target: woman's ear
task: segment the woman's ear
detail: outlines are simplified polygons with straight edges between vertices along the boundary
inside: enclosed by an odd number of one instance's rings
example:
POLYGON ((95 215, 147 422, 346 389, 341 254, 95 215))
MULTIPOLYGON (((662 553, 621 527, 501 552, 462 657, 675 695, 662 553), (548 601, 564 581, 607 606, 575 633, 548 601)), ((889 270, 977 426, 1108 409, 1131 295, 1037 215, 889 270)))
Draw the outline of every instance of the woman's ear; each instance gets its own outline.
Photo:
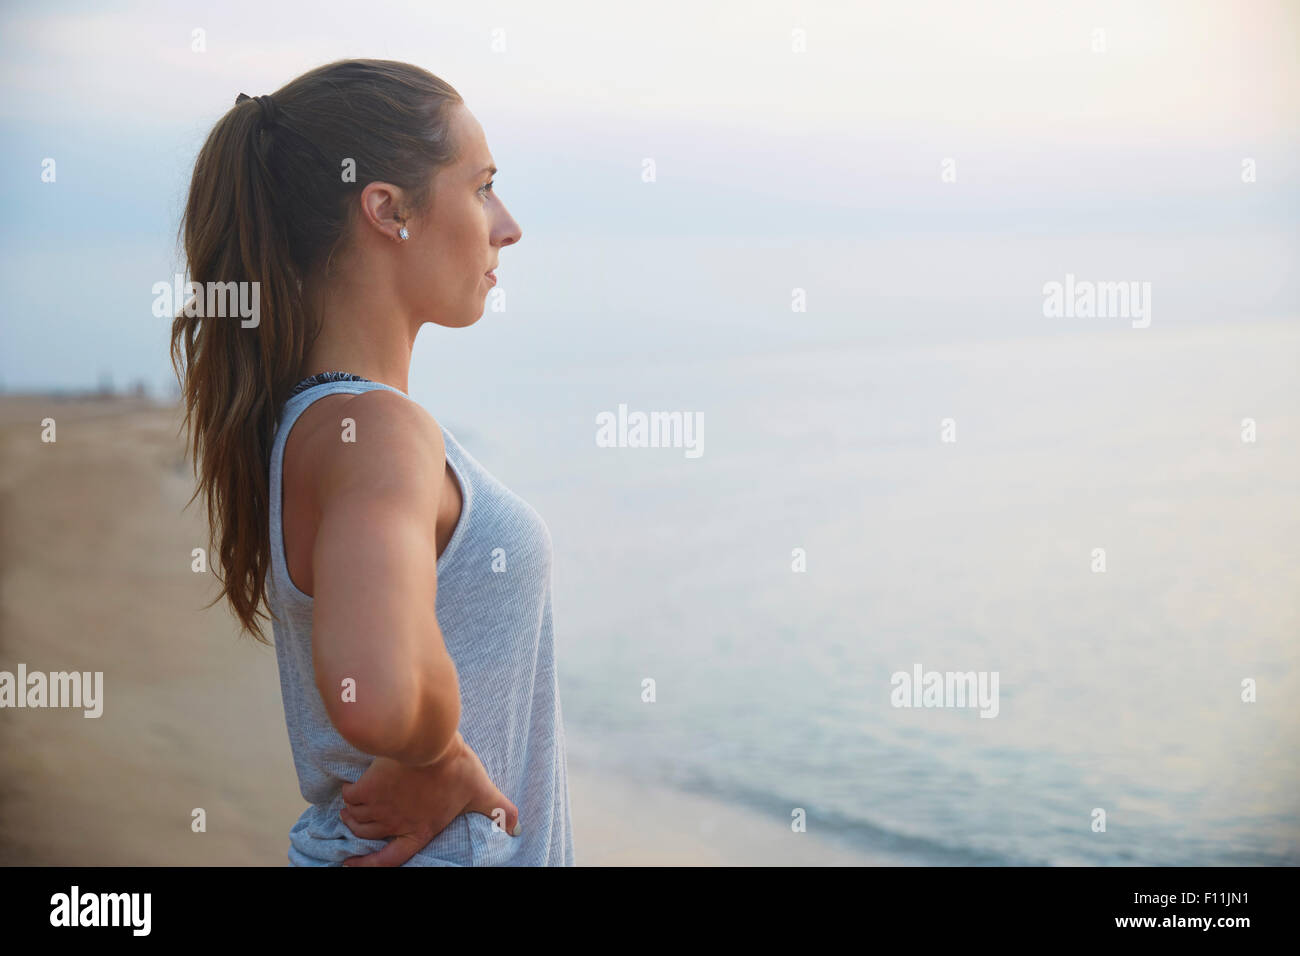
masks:
POLYGON ((366 227, 376 229, 389 241, 401 241, 399 230, 405 227, 405 213, 402 207, 404 200, 403 192, 401 188, 389 183, 379 182, 370 182, 363 190, 361 196, 361 211, 363 221, 366 227))

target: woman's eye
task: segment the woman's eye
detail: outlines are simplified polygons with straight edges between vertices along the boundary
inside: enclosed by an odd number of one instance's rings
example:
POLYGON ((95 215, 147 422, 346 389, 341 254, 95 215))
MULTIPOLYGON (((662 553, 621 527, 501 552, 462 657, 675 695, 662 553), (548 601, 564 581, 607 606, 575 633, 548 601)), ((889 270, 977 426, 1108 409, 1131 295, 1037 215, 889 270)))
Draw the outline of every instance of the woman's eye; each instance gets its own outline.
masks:
POLYGON ((491 191, 494 184, 494 180, 490 181, 482 187, 481 186, 480 192, 485 191, 483 190, 491 191))

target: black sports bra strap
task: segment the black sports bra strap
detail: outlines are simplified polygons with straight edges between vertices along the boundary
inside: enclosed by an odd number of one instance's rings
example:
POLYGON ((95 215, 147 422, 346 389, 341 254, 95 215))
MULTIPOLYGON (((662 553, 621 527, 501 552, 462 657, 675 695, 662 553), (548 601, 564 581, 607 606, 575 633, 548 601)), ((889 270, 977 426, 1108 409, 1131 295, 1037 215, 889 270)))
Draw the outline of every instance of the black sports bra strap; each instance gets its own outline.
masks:
POLYGON ((310 388, 331 382, 340 381, 359 381, 364 382, 371 381, 363 377, 350 373, 338 371, 331 371, 318 373, 307 378, 298 383, 291 392, 291 397, 310 388))

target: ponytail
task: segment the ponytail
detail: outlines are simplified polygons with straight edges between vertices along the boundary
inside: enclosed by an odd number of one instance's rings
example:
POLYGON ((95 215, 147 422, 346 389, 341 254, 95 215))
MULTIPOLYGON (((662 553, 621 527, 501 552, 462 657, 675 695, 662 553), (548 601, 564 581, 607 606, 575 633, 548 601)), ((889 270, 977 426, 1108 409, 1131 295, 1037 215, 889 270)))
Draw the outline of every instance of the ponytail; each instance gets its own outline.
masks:
POLYGON ((203 493, 220 592, 208 606, 226 597, 241 627, 265 645, 265 578, 270 565, 269 456, 280 409, 297 379, 316 333, 301 292, 308 277, 329 263, 347 238, 351 206, 368 181, 382 180, 411 191, 416 208, 426 203, 433 171, 455 159, 448 131, 448 107, 463 100, 447 83, 420 68, 392 61, 344 60, 314 69, 267 97, 240 97, 209 134, 197 157, 181 228, 190 281, 201 293, 173 318, 170 358, 181 386, 187 443, 198 485, 191 500, 203 493), (239 290, 240 301, 255 304, 253 321, 212 312, 214 289, 239 290), (349 181, 339 172, 349 159, 359 174, 349 181))

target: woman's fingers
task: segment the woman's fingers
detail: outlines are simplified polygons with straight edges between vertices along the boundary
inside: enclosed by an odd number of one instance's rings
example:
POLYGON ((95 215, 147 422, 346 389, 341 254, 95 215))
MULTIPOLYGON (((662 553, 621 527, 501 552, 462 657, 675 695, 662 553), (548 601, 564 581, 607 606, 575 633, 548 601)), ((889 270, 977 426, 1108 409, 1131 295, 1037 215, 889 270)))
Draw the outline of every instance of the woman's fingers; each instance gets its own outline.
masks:
POLYGON ((424 844, 409 836, 400 836, 395 838, 380 850, 370 854, 348 858, 343 863, 344 867, 365 866, 400 866, 409 860, 424 844))
POLYGON ((476 804, 473 808, 474 812, 480 812, 493 820, 494 826, 501 826, 506 833, 517 836, 523 831, 519 826, 519 810, 500 790, 493 789, 486 801, 476 804), (504 820, 501 819, 504 812, 504 820))
POLYGON ((392 835, 392 828, 383 824, 375 822, 360 823, 348 815, 340 817, 351 832, 364 839, 385 839, 392 835))
POLYGON ((346 806, 340 810, 340 816, 345 819, 353 820, 359 823, 371 823, 378 822, 378 818, 374 810, 366 805, 360 805, 356 806, 346 806))

